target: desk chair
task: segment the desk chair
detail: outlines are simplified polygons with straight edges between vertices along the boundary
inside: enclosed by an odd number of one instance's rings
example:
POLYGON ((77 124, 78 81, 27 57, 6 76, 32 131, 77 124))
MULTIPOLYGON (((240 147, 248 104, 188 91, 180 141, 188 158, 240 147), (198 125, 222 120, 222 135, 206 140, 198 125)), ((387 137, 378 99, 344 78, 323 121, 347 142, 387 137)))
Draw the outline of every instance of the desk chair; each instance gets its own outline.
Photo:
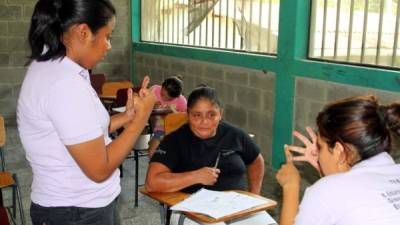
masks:
POLYGON ((116 82, 105 82, 102 87, 102 91, 100 96, 99 96, 105 106, 110 113, 112 109, 110 108, 115 107, 115 103, 117 96, 117 94, 118 90, 123 89, 131 88, 133 87, 133 83, 129 81, 120 81, 116 82))
POLYGON ((185 112, 178 112, 174 113, 170 113, 165 116, 164 123, 164 127, 165 133, 166 135, 176 130, 186 123, 187 121, 187 113, 185 112))
MULTIPOLYGON (((126 159, 134 158, 135 162, 135 197, 134 204, 136 208, 138 205, 138 189, 140 185, 139 184, 139 161, 140 157, 143 157, 148 156, 148 144, 150 140, 151 134, 151 129, 149 125, 147 125, 144 129, 142 133, 138 138, 131 152, 127 157, 126 159)), ((128 88, 122 88, 124 89, 119 89, 116 94, 116 98, 115 102, 114 107, 121 107, 126 105, 127 97, 127 92, 128 88)), ((140 91, 140 87, 131 87, 133 91, 133 92, 137 93, 140 91)), ((121 163, 120 167, 121 177, 123 177, 123 166, 121 163)))
POLYGON ((26 224, 25 223, 21 197, 16 175, 9 172, 5 171, 5 162, 3 152, 3 148, 5 145, 6 139, 6 135, 4 122, 4 118, 0 114, 0 155, 1 161, 0 184, 0 220, 1 224, 9 224, 7 210, 11 217, 13 224, 16 224, 16 216, 17 202, 18 200, 18 205, 21 222, 22 225, 26 224), (3 202, 2 189, 8 188, 11 187, 13 191, 12 194, 12 206, 6 207, 3 202))
POLYGON ((102 87, 106 80, 106 78, 104 74, 92 74, 88 77, 90 77, 91 84, 93 88, 99 96, 100 95, 102 94, 102 87))
MULTIPOLYGON (((150 140, 150 134, 151 130, 148 126, 148 132, 144 132, 139 138, 134 148, 133 155, 134 153, 135 165, 135 207, 139 206, 138 205, 138 198, 139 186, 140 186, 138 182, 139 178, 138 176, 139 174, 139 157, 146 156, 148 156, 148 149, 149 145, 148 144, 150 140)), ((178 113, 170 113, 165 116, 164 123, 164 127, 165 133, 166 135, 172 132, 180 127, 187 122, 187 117, 186 113, 182 113, 180 112, 178 113)))
MULTIPOLYGON (((128 88, 125 88, 117 90, 116 95, 115 106, 113 107, 121 107, 126 105, 127 97, 127 92, 128 88)), ((141 87, 131 87, 134 93, 138 93, 139 92, 141 87)))
POLYGON ((134 158, 135 162, 135 199, 134 206, 138 208, 138 202, 139 182, 139 158, 141 157, 148 156, 148 149, 149 145, 148 144, 150 140, 151 136, 151 134, 145 127, 145 131, 141 134, 136 143, 133 149, 133 150, 128 158, 134 158), (132 155, 133 152, 133 156, 132 155))
MULTIPOLYGON (((165 135, 169 134, 176 130, 182 126, 186 123, 187 123, 187 113, 185 112, 177 112, 175 113, 171 113, 166 115, 164 119, 164 127, 165 135)), ((168 225, 170 224, 171 210, 165 205, 160 203, 160 205, 161 225, 168 225)))

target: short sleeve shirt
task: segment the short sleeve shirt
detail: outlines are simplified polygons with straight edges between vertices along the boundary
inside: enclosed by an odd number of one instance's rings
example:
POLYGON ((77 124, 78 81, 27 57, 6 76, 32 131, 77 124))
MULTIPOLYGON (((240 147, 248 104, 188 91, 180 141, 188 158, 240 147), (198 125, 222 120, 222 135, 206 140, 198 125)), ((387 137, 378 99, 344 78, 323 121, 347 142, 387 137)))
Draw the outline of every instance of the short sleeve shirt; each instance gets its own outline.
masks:
POLYGON ((169 106, 173 107, 176 111, 181 112, 185 112, 187 103, 186 99, 183 95, 179 95, 179 96, 168 101, 164 101, 161 96, 161 92, 162 86, 158 85, 155 85, 151 87, 152 92, 155 94, 156 98, 159 103, 161 107, 169 106))
POLYGON ((240 129, 222 121, 218 126, 216 135, 209 139, 201 139, 194 135, 189 126, 186 124, 174 132, 166 136, 160 145, 160 147, 155 153, 150 162, 158 162, 163 164, 168 167, 171 171, 175 173, 191 171, 199 169, 203 167, 214 167, 219 154, 220 155, 217 167, 221 170, 217 182, 212 186, 194 185, 184 189, 183 191, 191 193, 203 187, 213 190, 228 190, 232 189, 245 190, 246 186, 245 175, 247 166, 253 162, 260 153, 260 149, 251 139, 248 135, 240 129))
POLYGON ((295 220, 295 225, 387 225, 400 224, 400 165, 395 164, 390 155, 386 153, 381 153, 371 158, 363 161, 356 165, 348 172, 331 175, 323 178, 309 188, 307 188, 300 206, 298 214, 295 220))
POLYGON ((101 207, 109 204, 120 193, 119 172, 117 169, 105 182, 97 183, 89 179, 82 171, 70 154, 66 146, 86 142, 102 136, 106 145, 112 142, 108 136, 109 116, 94 90, 91 86, 88 71, 83 68, 67 57, 61 59, 42 62, 33 61, 30 65, 24 79, 18 101, 17 114, 18 131, 29 162, 32 168, 33 176, 31 199, 37 204, 48 207, 57 206, 101 207))

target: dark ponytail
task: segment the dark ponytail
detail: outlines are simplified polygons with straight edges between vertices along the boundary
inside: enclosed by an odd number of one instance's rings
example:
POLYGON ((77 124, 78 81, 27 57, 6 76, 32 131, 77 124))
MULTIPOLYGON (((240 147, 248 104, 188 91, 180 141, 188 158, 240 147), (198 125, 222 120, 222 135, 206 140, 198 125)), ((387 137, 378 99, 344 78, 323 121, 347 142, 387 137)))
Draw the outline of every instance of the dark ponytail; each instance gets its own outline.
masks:
POLYGON ((320 136, 326 141, 329 147, 333 148, 336 142, 345 144, 349 144, 355 147, 362 161, 385 151, 390 153, 392 149, 391 130, 400 135, 400 104, 396 103, 386 106, 379 105, 378 100, 375 96, 359 96, 350 98, 339 100, 326 105, 317 117, 317 123, 320 136))
POLYGON ((396 103, 393 103, 388 106, 382 107, 382 108, 384 115, 385 121, 387 125, 388 129, 398 136, 400 136, 400 103, 398 102, 394 102, 396 103))
POLYGON ((115 8, 109 0, 39 0, 36 5, 31 20, 31 24, 29 32, 29 44, 31 48, 30 60, 44 61, 64 57, 66 53, 66 49, 61 40, 63 34, 74 24, 87 24, 91 31, 95 34, 101 27, 105 26, 116 13, 115 8))

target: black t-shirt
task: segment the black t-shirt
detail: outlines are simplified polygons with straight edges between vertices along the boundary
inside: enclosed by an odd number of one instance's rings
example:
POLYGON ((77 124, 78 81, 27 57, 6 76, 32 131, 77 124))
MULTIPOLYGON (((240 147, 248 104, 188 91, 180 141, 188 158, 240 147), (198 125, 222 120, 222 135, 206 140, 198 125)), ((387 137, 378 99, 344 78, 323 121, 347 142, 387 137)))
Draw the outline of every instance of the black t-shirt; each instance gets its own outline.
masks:
POLYGON ((254 161, 260 152, 259 148, 244 131, 225 122, 220 122, 215 136, 208 139, 201 139, 194 135, 188 124, 186 124, 171 134, 166 136, 161 143, 159 148, 152 157, 151 162, 158 162, 163 164, 169 168, 172 172, 177 173, 191 171, 199 169, 203 167, 214 167, 217 158, 220 153, 219 162, 217 168, 221 169, 217 182, 212 186, 206 186, 199 184, 188 187, 181 191, 192 193, 203 187, 213 190, 245 190, 247 185, 245 179, 246 167, 254 161))

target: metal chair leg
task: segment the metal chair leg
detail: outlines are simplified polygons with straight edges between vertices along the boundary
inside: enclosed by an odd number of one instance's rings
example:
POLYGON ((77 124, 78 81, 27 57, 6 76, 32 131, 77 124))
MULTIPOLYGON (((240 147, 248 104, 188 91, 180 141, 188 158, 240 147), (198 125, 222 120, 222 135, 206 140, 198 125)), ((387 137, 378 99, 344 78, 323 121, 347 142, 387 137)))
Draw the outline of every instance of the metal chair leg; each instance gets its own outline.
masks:
MULTIPOLYGON (((15 174, 13 174, 13 177, 15 182, 14 186, 15 186, 16 195, 18 203, 18 205, 20 213, 20 220, 22 225, 25 225, 25 220, 23 208, 22 201, 22 199, 18 183, 18 180, 15 174)), ((16 209, 16 204, 15 207, 16 209)))
POLYGON ((184 223, 184 219, 185 221, 186 217, 182 212, 179 217, 178 225, 183 225, 184 223))
POLYGON ((138 187, 139 171, 139 163, 138 159, 139 161, 138 151, 136 150, 134 150, 135 169, 135 201, 134 206, 137 207, 138 207, 138 187))
POLYGON ((160 213, 160 219, 161 225, 169 225, 168 210, 168 206, 164 204, 160 203, 159 207, 160 213))
POLYGON ((1 169, 0 167, 2 173, 3 172, 5 171, 5 163, 3 150, 4 149, 0 148, 0 153, 1 165, 1 169))
POLYGON ((17 187, 19 187, 15 184, 13 185, 12 198, 12 216, 15 220, 16 218, 16 207, 17 209, 16 203, 17 187))
POLYGON ((122 179, 123 175, 123 165, 122 163, 119 167, 120 171, 120 176, 122 179))

